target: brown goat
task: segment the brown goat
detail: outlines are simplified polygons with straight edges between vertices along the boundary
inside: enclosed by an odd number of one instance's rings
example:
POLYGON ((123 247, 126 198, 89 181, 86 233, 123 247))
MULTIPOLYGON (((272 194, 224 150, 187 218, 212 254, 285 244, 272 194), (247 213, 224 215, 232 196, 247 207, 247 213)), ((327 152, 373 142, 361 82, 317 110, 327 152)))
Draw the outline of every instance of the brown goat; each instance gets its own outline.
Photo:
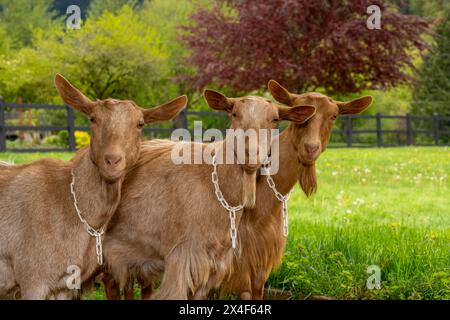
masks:
POLYGON ((183 96, 157 108, 143 109, 137 106, 131 101, 123 101, 110 99, 92 102, 60 75, 55 77, 55 85, 65 103, 89 116, 91 124, 91 142, 89 148, 82 150, 70 163, 47 158, 29 164, 16 166, 2 166, 0 176, 0 296, 7 297, 18 293, 24 299, 72 298, 78 295, 78 290, 69 289, 68 282, 75 273, 73 267, 79 268, 81 284, 97 270, 103 256, 96 251, 96 239, 87 233, 87 227, 80 220, 74 207, 74 196, 71 192, 71 182, 75 181, 74 190, 82 217, 96 230, 106 228, 120 201, 122 184, 125 174, 138 160, 140 152, 140 136, 144 124, 174 118, 186 104, 187 98, 183 96))
MULTIPOLYGON (((155 277, 164 272, 160 288, 155 297, 159 299, 171 299, 204 298, 212 288, 217 287, 231 272, 233 252, 230 240, 230 224, 228 212, 221 206, 216 197, 211 177, 213 169, 211 164, 206 163, 194 165, 177 165, 172 162, 171 155, 173 148, 187 142, 153 141, 143 144, 140 158, 137 168, 131 171, 125 180, 123 198, 105 238, 105 255, 110 274, 105 276, 108 298, 120 298, 117 288, 111 283, 113 278, 122 287, 130 285, 130 279, 138 279, 150 285, 155 277)), ((204 95, 211 109, 226 110, 231 116, 231 128, 258 129, 274 129, 281 118, 302 123, 313 114, 315 108, 289 108, 279 106, 265 99, 256 97, 228 98, 219 93, 207 90, 204 95)), ((245 185, 243 173, 247 164, 238 164, 217 164, 217 170, 220 186, 226 201, 235 206, 242 203, 245 185)), ((216 154, 226 154, 227 144, 225 140, 209 144, 200 144, 190 143, 189 147, 194 149, 199 146, 204 151, 213 149, 216 154)), ((236 215, 236 225, 240 226, 243 216, 239 211, 236 215)), ((148 297, 152 287, 150 287, 144 289, 148 297)))
MULTIPOLYGON (((368 96, 346 102, 335 101, 325 95, 318 93, 293 94, 289 92, 275 81, 271 80, 268 85, 270 92, 277 101, 290 106, 311 105, 316 108, 316 114, 305 123, 300 125, 291 122, 288 128, 281 133, 279 139, 279 168, 278 173, 272 176, 278 191, 284 195, 288 194, 298 180, 305 194, 309 196, 317 189, 315 162, 326 148, 331 134, 334 121, 338 115, 359 113, 366 109, 372 102, 372 98, 368 96)), ((272 270, 280 264, 285 246, 285 238, 283 232, 283 222, 281 210, 282 203, 274 196, 273 191, 269 188, 265 176, 258 181, 256 194, 258 201, 254 209, 245 209, 241 223, 240 238, 242 245, 241 255, 234 262, 234 271, 228 282, 223 285, 223 292, 229 293, 234 292, 238 294, 241 299, 263 299, 264 285, 272 270)))

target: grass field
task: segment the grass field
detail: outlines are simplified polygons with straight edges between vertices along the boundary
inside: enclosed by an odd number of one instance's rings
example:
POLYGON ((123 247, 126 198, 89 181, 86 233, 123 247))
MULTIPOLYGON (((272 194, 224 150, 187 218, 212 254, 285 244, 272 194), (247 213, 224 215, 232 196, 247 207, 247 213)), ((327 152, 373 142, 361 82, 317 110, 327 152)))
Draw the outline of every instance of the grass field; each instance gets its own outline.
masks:
MULTIPOLYGON (((347 149, 328 149, 318 161, 318 193, 307 199, 297 187, 290 200, 290 231, 286 253, 282 266, 270 278, 268 286, 290 290, 295 298, 306 295, 317 294, 343 299, 450 299, 450 148, 425 148, 347 149), (369 290, 365 282, 372 275, 367 272, 367 267, 377 265, 381 272, 381 288, 369 290)), ((40 158, 43 154, 14 154, 2 153, 0 159, 21 163, 40 158)), ((68 160, 71 154, 50 154, 68 160)), ((96 292, 89 298, 102 298, 101 292, 96 292)))

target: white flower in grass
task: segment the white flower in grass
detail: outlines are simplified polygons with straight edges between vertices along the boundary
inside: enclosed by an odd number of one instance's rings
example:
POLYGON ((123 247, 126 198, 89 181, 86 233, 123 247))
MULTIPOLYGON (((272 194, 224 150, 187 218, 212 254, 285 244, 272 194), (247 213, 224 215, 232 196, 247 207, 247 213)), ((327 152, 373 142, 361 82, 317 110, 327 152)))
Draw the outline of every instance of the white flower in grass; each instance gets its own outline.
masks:
POLYGON ((335 172, 334 170, 332 173, 332 176, 336 176, 337 174, 336 170, 335 172))
POLYGON ((363 204, 365 203, 364 199, 358 198, 353 202, 353 204, 358 206, 363 204))
POLYGON ((348 209, 344 212, 347 214, 351 214, 352 212, 352 210, 350 209, 348 209))

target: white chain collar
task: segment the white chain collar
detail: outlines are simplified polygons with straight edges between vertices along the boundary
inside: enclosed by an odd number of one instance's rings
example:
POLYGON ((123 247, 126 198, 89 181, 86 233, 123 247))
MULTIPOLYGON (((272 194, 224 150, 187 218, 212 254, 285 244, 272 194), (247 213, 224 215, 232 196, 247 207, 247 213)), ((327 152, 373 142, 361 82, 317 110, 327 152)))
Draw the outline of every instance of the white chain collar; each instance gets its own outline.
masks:
POLYGON ((75 177, 72 169, 71 173, 72 177, 72 181, 70 185, 70 190, 73 197, 73 203, 79 219, 86 226, 86 230, 89 235, 96 238, 96 249, 97 261, 99 265, 103 264, 102 241, 102 236, 104 233, 104 229, 103 227, 98 230, 97 230, 90 226, 86 220, 82 217, 80 209, 78 208, 78 204, 75 191, 75 177))
POLYGON ((292 190, 285 195, 281 194, 276 188, 275 182, 274 181, 269 173, 270 173, 270 158, 266 158, 266 159, 263 164, 263 166, 267 171, 267 183, 274 193, 275 197, 281 202, 282 202, 282 214, 284 223, 283 230, 284 236, 287 237, 288 235, 288 201, 290 196, 292 192, 292 190))
POLYGON ((220 189, 218 176, 217 171, 217 163, 216 154, 212 158, 213 171, 211 175, 215 190, 215 194, 218 200, 223 207, 227 210, 229 214, 230 224, 230 233, 233 251, 236 256, 237 240, 236 217, 236 212, 237 212, 243 209, 243 205, 233 206, 229 205, 222 193, 220 189))

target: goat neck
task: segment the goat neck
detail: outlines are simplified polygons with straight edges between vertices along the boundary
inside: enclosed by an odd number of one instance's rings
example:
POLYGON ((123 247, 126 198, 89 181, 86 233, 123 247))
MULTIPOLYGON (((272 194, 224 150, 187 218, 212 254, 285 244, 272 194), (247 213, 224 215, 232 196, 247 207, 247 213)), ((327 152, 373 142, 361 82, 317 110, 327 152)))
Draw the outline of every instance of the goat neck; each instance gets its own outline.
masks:
POLYGON ((91 160, 89 152, 85 152, 81 157, 78 157, 73 160, 73 172, 75 179, 75 190, 78 204, 83 216, 93 228, 98 229, 107 224, 116 210, 121 198, 121 186, 123 181, 123 177, 113 183, 108 183, 102 178, 96 165, 91 160))

